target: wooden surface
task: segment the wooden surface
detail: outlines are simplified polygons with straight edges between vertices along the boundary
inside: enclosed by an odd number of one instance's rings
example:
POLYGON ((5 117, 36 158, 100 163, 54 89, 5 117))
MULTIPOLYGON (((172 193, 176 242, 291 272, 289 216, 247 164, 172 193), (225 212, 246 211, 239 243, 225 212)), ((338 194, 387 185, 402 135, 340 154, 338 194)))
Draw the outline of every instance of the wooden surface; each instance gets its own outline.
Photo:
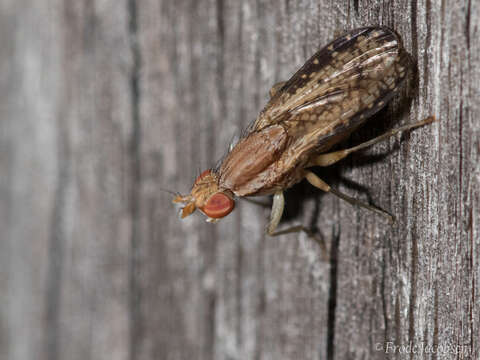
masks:
POLYGON ((254 0, 133 0, 119 1, 0 0, 0 295, 0 359, 168 359, 474 359, 480 357, 480 216, 480 3, 469 0, 375 2, 311 0, 296 1, 254 0), (263 234, 269 211, 241 201, 234 212, 217 225, 207 224, 199 213, 181 222, 165 189, 186 193, 199 171, 212 166, 224 154, 232 137, 253 120, 267 99, 271 84, 289 77, 315 51, 344 30, 378 23, 395 28, 417 63, 418 73, 396 99, 344 145, 357 144, 391 128, 435 114, 440 122, 385 142, 345 160, 338 166, 318 172, 332 184, 347 193, 391 211, 398 219, 394 227, 379 217, 323 194, 303 183, 287 192, 288 211, 281 226, 303 223, 316 230, 328 247, 328 255, 302 233, 272 239, 263 234))

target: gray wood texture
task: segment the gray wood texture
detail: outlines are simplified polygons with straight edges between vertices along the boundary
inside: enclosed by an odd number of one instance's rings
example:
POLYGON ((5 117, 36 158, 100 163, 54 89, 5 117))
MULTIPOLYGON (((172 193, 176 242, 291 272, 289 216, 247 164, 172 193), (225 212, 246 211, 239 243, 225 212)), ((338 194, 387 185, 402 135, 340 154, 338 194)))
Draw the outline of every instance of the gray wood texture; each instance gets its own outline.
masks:
POLYGON ((480 3, 470 0, 385 1, 271 0, 101 0, 0 0, 0 359, 70 359, 480 359, 480 41, 480 3), (253 120, 268 98, 268 90, 275 82, 286 79, 315 51, 344 30, 379 23, 396 29, 419 69, 400 96, 344 144, 357 144, 396 126, 436 114, 439 122, 385 142, 319 172, 334 186, 351 195, 370 201, 396 215, 398 221, 393 227, 382 218, 325 195, 303 183, 286 192, 288 210, 280 226, 302 223, 314 228, 326 243, 329 260, 315 242, 300 233, 272 239, 264 235, 269 210, 241 201, 233 213, 216 225, 207 224, 199 213, 181 222, 166 190, 187 192, 199 171, 212 166, 224 154, 232 137, 253 120))

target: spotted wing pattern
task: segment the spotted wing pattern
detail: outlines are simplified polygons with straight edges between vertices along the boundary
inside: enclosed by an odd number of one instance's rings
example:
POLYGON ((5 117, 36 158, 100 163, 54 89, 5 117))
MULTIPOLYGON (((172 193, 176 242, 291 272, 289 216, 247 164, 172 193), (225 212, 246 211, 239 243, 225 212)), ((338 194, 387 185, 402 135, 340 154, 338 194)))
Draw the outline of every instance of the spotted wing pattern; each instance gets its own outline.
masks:
POLYGON ((290 158, 289 162, 295 162, 299 156, 305 156, 305 152, 325 150, 341 138, 340 134, 347 135, 371 115, 379 110, 386 104, 405 77, 409 66, 408 56, 403 50, 398 36, 391 29, 380 27, 370 27, 355 30, 335 40, 312 56, 298 72, 279 89, 262 111, 249 131, 259 131, 274 124, 281 124, 288 133, 290 147, 285 155, 290 158))

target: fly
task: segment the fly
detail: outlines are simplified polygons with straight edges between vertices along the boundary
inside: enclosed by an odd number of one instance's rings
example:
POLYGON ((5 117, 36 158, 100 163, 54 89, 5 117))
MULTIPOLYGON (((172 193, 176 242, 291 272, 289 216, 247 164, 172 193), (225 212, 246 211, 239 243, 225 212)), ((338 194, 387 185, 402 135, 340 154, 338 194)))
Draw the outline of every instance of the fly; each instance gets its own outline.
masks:
POLYGON ((352 204, 366 208, 385 216, 393 221, 393 216, 380 209, 361 202, 332 188, 309 169, 315 166, 325 167, 335 163, 352 153, 388 138, 400 132, 436 121, 433 116, 419 122, 394 129, 376 138, 349 149, 329 152, 330 148, 346 138, 370 117, 384 107, 405 79, 411 67, 409 56, 402 47, 400 38, 395 32, 385 27, 366 27, 354 30, 336 39, 315 54, 287 81, 274 85, 270 91, 270 100, 242 137, 231 149, 218 167, 204 171, 194 182, 190 195, 176 195, 172 202, 184 204, 180 216, 186 217, 198 209, 207 216, 207 221, 214 222, 227 215, 234 209, 236 197, 248 197, 262 195, 273 195, 273 203, 267 233, 273 236, 294 231, 310 232, 303 226, 297 226, 281 231, 275 232, 284 211, 284 191, 304 179, 317 188, 335 195, 352 204))

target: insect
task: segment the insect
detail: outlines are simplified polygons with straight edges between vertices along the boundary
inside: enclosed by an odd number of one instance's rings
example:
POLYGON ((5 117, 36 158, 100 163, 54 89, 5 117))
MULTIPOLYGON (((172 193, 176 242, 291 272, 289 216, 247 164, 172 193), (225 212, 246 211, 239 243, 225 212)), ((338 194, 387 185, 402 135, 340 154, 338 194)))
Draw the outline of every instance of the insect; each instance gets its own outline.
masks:
POLYGON ((354 30, 338 38, 316 53, 287 81, 274 85, 270 91, 270 100, 236 145, 232 147, 217 168, 206 170, 197 177, 189 195, 176 195, 172 202, 183 204, 181 218, 186 217, 198 209, 207 216, 207 221, 214 222, 227 215, 234 209, 236 197, 248 197, 260 195, 273 195, 273 201, 267 233, 272 236, 294 231, 309 231, 302 226, 297 226, 275 233, 284 209, 284 191, 305 178, 309 183, 325 192, 329 192, 349 202, 369 209, 393 219, 390 215, 382 210, 359 201, 335 190, 308 168, 316 166, 330 166, 353 152, 374 144, 400 132, 427 124, 435 120, 433 116, 419 122, 392 130, 376 138, 349 149, 327 152, 330 148, 346 138, 372 115, 384 107, 404 80, 411 66, 408 55, 402 47, 400 38, 395 32, 385 27, 367 27, 354 30))

